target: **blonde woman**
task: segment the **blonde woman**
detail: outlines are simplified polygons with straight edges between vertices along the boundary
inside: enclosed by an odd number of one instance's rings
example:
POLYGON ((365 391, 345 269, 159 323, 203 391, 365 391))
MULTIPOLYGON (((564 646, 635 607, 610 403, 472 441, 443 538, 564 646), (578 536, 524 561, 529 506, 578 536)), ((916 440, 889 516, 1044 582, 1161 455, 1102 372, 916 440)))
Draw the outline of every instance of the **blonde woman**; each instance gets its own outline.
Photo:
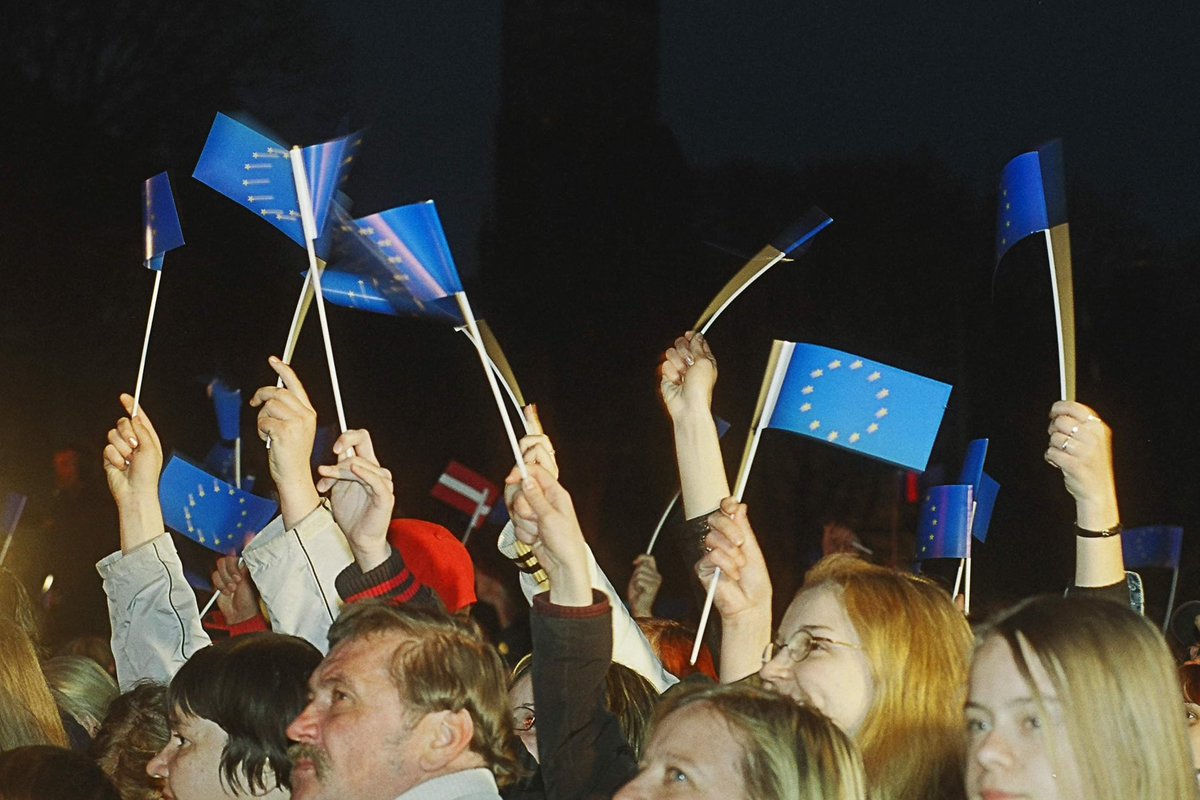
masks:
POLYGON ((729 798, 772 798, 776 800, 864 800, 867 796, 862 760, 852 741, 824 715, 770 692, 748 686, 693 684, 670 691, 656 710, 649 743, 642 759, 639 774, 616 795, 616 800, 646 800, 678 796, 680 790, 696 797, 729 798))
POLYGON ((1092 598, 1045 597, 1028 600, 983 627, 971 669, 966 716, 968 736, 966 786, 970 800, 1015 797, 1037 800, 1086 797, 1101 800, 1197 800, 1198 795, 1173 666, 1166 643, 1151 623, 1120 604, 1092 598))
POLYGON ((120 694, 116 681, 102 666, 90 658, 74 655, 52 657, 43 664, 43 671, 58 708, 71 716, 87 733, 90 738, 95 736, 107 714, 110 705, 120 694))
POLYGON ((33 642, 22 628, 12 621, 0 617, 0 752, 23 746, 44 744, 67 747, 68 741, 57 709, 38 662, 33 642))

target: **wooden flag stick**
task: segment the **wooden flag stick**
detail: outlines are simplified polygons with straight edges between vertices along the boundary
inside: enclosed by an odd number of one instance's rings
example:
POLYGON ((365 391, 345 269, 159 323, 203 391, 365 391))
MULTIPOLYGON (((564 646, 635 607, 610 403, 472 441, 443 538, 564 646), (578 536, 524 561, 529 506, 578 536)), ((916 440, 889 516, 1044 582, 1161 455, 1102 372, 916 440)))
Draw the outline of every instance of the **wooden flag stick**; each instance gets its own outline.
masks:
MULTIPOLYGON (((290 365, 300 333, 313 299, 313 290, 310 275, 306 274, 300 294, 298 298, 281 358, 284 363, 290 365)), ((277 378, 276 388, 283 388, 283 382, 282 377, 277 378)), ((268 433, 266 441, 266 449, 271 449, 271 439, 268 433)), ((317 263, 321 263, 319 258, 317 263)))
POLYGON ((1073 284, 1072 269, 1067 226, 1064 224, 1044 231, 1049 264, 1055 316, 1059 367, 1060 397, 1064 400, 1075 400, 1076 363, 1073 284))
POLYGON ((508 437, 518 469, 523 480, 529 476, 511 420, 505 408, 498 384, 491 368, 491 362, 484 348, 482 337, 465 292, 459 291, 454 294, 469 330, 470 338, 474 345, 493 395, 508 437))
POLYGON ((698 321, 699 332, 704 335, 724 310, 760 276, 787 256, 782 252, 769 245, 753 257, 715 299, 698 321))
MULTIPOLYGON (((199 619, 202 621, 204 617, 208 614, 216 603, 220 595, 220 591, 214 587, 214 592, 204 607, 199 614, 199 619)), ((241 561, 239 558, 239 566, 241 565, 241 561)))
MULTIPOLYGON (((345 434, 347 426, 341 395, 320 281, 320 269, 315 252, 315 241, 318 237, 307 177, 300 148, 294 146, 290 153, 290 158, 304 232, 305 244, 309 262, 309 276, 311 280, 319 317, 340 431, 345 434)), ((352 448, 347 454, 353 456, 352 448)))
MULTIPOLYGON (((794 343, 775 340, 772 347, 751 426, 752 433, 747 442, 732 496, 739 502, 742 500, 763 427, 773 412, 794 347, 794 343)), ((715 571, 709 584, 689 664, 695 665, 699 653, 721 573, 719 566, 715 571)))
POLYGON ((960 559, 960 563, 957 571, 952 594, 952 597, 957 598, 959 594, 960 587, 962 586, 962 582, 964 571, 964 569, 967 559, 960 559))
POLYGON ((140 396, 152 327, 155 313, 162 272, 161 268, 155 271, 155 276, 141 355, 136 381, 133 406, 131 416, 136 416, 139 408, 140 396))
POLYGON ((656 526, 646 549, 645 554, 649 556, 652 552, 658 537, 669 516, 675 505, 679 500, 681 496, 681 490, 678 490, 669 502, 656 526))
MULTIPOLYGON (((485 356, 492 372, 494 373, 500 384, 503 387, 519 417, 524 421, 523 413, 522 413, 524 405, 510 384, 501 368, 485 350, 485 356)), ((474 344, 474 338, 466 326, 455 329, 461 332, 474 344)), ((528 427, 526 424, 526 433, 530 433, 528 427)))

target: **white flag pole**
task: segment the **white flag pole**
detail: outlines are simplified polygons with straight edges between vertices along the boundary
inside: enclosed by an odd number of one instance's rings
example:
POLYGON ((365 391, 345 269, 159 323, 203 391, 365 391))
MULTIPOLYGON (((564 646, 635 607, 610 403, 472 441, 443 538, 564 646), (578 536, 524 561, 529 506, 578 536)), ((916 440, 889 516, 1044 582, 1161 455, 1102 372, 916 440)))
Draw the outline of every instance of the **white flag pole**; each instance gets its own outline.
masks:
POLYGON ((656 526, 645 552, 646 556, 652 553, 658 537, 673 508, 680 498, 682 490, 678 490, 674 495, 668 504, 656 526))
POLYGON ((470 333, 469 337, 474 345, 492 392, 509 440, 518 469, 523 480, 529 476, 511 420, 505 408, 504 401, 494 374, 490 367, 491 363, 484 347, 482 338, 465 292, 459 291, 454 294, 468 327, 470 333))
MULTIPOLYGON (((341 432, 345 433, 348 427, 346 421, 341 395, 320 281, 321 270, 316 257, 314 244, 318 236, 302 151, 299 147, 293 147, 289 154, 300 210, 309 265, 309 271, 321 326, 336 411, 341 432)), ((347 450, 347 456, 354 456, 353 448, 347 450)))
POLYGON ((4 545, 0 551, 0 566, 2 566, 5 560, 15 534, 16 529, 18 525, 28 498, 22 495, 18 501, 19 506, 13 513, 13 522, 6 533, 4 545))
POLYGON ((235 476, 235 485, 237 489, 242 489, 242 465, 241 454, 242 440, 240 435, 235 438, 234 444, 235 476))
MULTIPOLYGON (((773 413, 795 344, 776 340, 773 344, 752 425, 752 434, 747 443, 733 493, 735 500, 741 502, 760 439, 763 426, 773 413)), ((722 572, 718 566, 714 572, 708 588, 689 664, 694 665, 698 657, 704 633, 715 597, 715 592, 722 572)))
POLYGON ((962 584, 962 580, 964 572, 964 568, 967 560, 965 559, 960 559, 960 563, 956 575, 952 596, 956 599, 958 597, 960 588, 962 584))
MULTIPOLYGON (((487 356, 485 348, 485 356, 491 369, 508 396, 518 416, 524 421, 523 408, 500 368, 488 354, 487 356)), ((455 329, 464 334, 474 345, 475 341, 473 336, 466 325, 457 328, 455 329)), ((527 433, 531 432, 526 423, 525 428, 527 433)))
POLYGON ((148 349, 158 296, 162 272, 161 268, 155 271, 155 276, 141 355, 135 386, 134 401, 131 416, 136 416, 139 408, 141 392, 148 349))
POLYGON ((768 261, 751 277, 730 295, 703 325, 698 332, 704 336, 711 326, 725 309, 759 277, 766 271, 785 258, 787 254, 779 251, 775 256, 768 261))
POLYGON ((1060 399, 1066 400, 1070 398, 1068 393, 1066 360, 1062 312, 1052 240, 1050 230, 1046 229, 1043 233, 1048 256, 1056 326, 1056 336, 1058 356, 1060 385, 1060 399))
POLYGON ((487 494, 485 490, 484 496, 477 505, 471 517, 465 533, 461 541, 464 546, 467 544, 472 533, 483 513, 484 508, 487 501, 487 494))

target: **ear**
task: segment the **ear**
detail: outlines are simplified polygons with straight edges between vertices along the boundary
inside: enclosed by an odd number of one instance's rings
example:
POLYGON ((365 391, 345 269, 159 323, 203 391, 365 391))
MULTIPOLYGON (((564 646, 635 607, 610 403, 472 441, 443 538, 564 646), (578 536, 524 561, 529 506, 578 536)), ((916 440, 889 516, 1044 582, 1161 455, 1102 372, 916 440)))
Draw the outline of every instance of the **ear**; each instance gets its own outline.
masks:
POLYGON ((469 751, 474 732, 474 723, 469 713, 465 708, 455 712, 446 710, 428 713, 418 724, 419 740, 424 744, 418 763, 423 770, 429 772, 439 771, 455 762, 465 752, 469 751))

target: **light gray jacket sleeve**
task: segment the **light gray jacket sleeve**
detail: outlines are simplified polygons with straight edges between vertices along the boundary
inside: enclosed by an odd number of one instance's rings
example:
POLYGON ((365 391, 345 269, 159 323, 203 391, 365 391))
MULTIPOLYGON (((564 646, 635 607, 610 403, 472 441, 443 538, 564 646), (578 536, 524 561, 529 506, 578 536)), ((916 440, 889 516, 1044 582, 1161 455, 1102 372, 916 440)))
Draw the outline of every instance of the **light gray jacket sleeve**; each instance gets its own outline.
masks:
POLYGON ((327 631, 340 611, 342 602, 335 588, 337 574, 353 561, 353 555, 343 533, 334 520, 327 501, 322 501, 321 505, 290 530, 284 528, 281 516, 274 519, 244 549, 243 558, 270 616, 273 631, 305 638, 324 653, 328 648, 327 631))
POLYGON ((111 643, 121 690, 126 691, 139 681, 146 680, 168 683, 179 668, 195 651, 211 644, 201 625, 195 595, 185 579, 181 562, 169 533, 165 533, 128 553, 116 552, 98 562, 97 566, 107 598, 112 632, 111 643))
MULTIPOLYGON (((612 660, 633 670, 651 682, 659 694, 678 682, 678 678, 666 670, 643 633, 628 611, 621 598, 599 565, 588 545, 587 551, 592 587, 608 596, 612 609, 612 623, 613 641, 612 660)), ((542 569, 532 573, 521 569, 519 578, 521 587, 527 601, 532 604, 533 596, 549 589, 549 582, 542 569)), ((511 520, 503 529, 497 542, 498 549, 507 557, 515 561, 520 559, 515 532, 511 520)))

